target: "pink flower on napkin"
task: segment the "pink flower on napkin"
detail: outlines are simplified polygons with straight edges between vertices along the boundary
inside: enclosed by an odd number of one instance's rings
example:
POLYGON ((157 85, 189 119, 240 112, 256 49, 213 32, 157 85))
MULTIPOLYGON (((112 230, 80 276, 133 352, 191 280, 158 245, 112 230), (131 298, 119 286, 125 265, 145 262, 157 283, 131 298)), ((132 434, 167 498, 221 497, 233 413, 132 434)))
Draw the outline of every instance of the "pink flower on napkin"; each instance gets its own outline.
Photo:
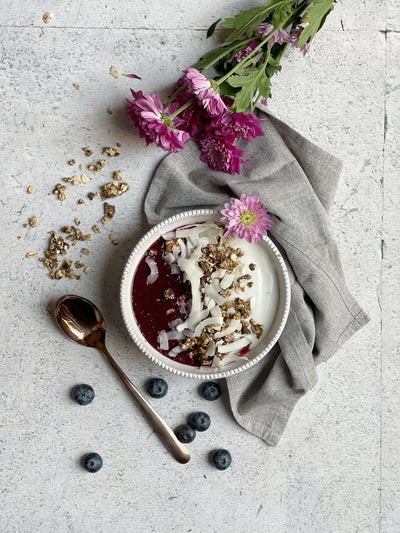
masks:
POLYGON ((273 228, 273 223, 269 217, 268 210, 259 200, 259 193, 253 196, 249 196, 242 194, 239 199, 235 198, 231 198, 229 203, 226 203, 221 211, 222 216, 221 220, 226 226, 225 238, 235 235, 245 239, 251 243, 255 243, 263 238, 267 230, 273 228))
POLYGON ((257 116, 252 113, 232 113, 228 111, 219 117, 213 118, 208 129, 212 129, 216 135, 229 136, 233 136, 247 141, 251 141, 254 138, 265 135, 261 128, 262 122, 257 116))
POLYGON ((200 159, 209 165, 211 169, 227 172, 233 174, 240 174, 240 164, 247 161, 241 158, 245 155, 244 151, 234 144, 235 137, 231 136, 225 137, 219 136, 215 136, 211 134, 205 134, 198 142, 201 149, 201 154, 200 159))

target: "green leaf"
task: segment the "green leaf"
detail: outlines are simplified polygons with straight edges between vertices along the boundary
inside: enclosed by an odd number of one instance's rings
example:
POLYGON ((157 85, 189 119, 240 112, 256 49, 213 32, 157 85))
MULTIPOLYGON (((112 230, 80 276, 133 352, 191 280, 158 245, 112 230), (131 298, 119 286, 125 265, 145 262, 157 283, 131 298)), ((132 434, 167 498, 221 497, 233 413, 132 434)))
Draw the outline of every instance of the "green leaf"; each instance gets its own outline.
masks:
POLYGON ((273 8, 273 15, 271 20, 271 24, 276 28, 282 24, 290 15, 292 11, 293 4, 293 0, 270 0, 267 7, 273 8))
POLYGON ((218 88, 220 95, 225 96, 234 96, 238 91, 238 89, 231 86, 230 86, 228 82, 224 82, 219 85, 218 88))
POLYGON ((329 13, 333 10, 334 6, 335 0, 314 0, 313 4, 303 18, 302 22, 309 23, 303 30, 300 35, 297 45, 299 48, 311 40, 322 27, 329 13))
POLYGON ((232 32, 225 41, 226 44, 229 44, 241 37, 244 33, 250 36, 263 21, 269 11, 269 6, 265 7, 258 7, 247 10, 235 16, 235 17, 226 19, 221 23, 221 27, 233 30, 232 32))
POLYGON ((245 112, 252 101, 258 90, 262 97, 269 98, 271 94, 270 86, 271 82, 269 78, 266 74, 264 67, 258 70, 255 70, 244 76, 234 75, 226 81, 233 87, 240 88, 239 92, 236 94, 234 106, 237 112, 245 112))
POLYGON ((218 24, 222 19, 220 18, 216 21, 208 28, 206 37, 208 38, 211 37, 215 30, 218 24))

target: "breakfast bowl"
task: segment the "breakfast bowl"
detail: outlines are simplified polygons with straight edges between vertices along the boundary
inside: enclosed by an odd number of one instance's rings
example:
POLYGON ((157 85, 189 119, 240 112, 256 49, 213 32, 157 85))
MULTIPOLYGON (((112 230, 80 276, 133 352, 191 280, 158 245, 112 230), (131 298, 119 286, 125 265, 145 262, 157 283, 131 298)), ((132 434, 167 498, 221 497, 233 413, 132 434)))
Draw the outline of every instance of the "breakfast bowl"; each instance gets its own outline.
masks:
POLYGON ((129 256, 123 272, 120 293, 122 316, 131 337, 141 351, 154 362, 177 375, 200 379, 218 379, 237 374, 250 368, 267 355, 278 340, 285 326, 290 306, 290 286, 287 268, 277 247, 266 235, 262 241, 251 243, 237 237, 223 238, 224 228, 219 219, 220 212, 209 209, 200 209, 180 213, 164 220, 150 229, 139 241, 129 256))

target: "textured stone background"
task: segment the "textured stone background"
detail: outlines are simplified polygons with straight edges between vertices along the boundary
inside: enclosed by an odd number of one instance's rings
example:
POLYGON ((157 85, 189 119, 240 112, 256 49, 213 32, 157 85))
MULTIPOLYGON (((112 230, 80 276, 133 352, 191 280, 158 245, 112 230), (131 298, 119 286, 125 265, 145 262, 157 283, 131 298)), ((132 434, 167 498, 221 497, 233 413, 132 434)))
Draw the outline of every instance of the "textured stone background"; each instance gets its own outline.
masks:
POLYGON ((124 115, 124 100, 130 88, 168 91, 182 70, 218 42, 205 41, 205 30, 214 20, 263 1, 200 2, 147 0, 98 2, 2 0, 0 4, 0 79, 2 216, 0 282, 1 309, 0 528, 1 532, 140 532, 396 533, 400 532, 399 315, 399 166, 400 8, 397 0, 340 0, 306 58, 293 49, 286 57, 282 73, 274 79, 271 110, 316 143, 343 159, 345 166, 333 212, 333 225, 340 247, 349 286, 372 319, 369 325, 358 333, 329 364, 319 368, 319 385, 298 404, 279 446, 273 450, 233 422, 225 401, 209 404, 199 396, 198 383, 162 372, 135 349, 121 321, 118 299, 119 282, 125 259, 144 229, 141 203, 153 171, 164 154, 155 147, 146 148, 130 127, 124 115), (128 374, 142 389, 149 377, 159 375, 169 380, 170 394, 156 404, 159 411, 172 426, 179 425, 192 410, 206 409, 212 417, 212 428, 191 443, 192 460, 186 467, 175 463, 153 433, 123 387, 96 352, 70 344, 59 332, 52 317, 55 299, 67 292, 79 293, 95 301, 104 312, 108 328, 108 347, 128 374), (53 186, 72 171, 67 162, 70 157, 87 164, 81 148, 88 145, 95 150, 121 142, 121 157, 110 161, 98 182, 109 180, 112 170, 120 169, 132 189, 116 201, 117 214, 111 226, 89 244, 92 272, 80 281, 51 281, 37 259, 24 258, 28 251, 43 252, 49 229, 58 229, 78 216, 85 231, 102 216, 100 201, 78 205, 76 200, 94 187, 70 188, 67 201, 60 203, 51 193, 53 186), (80 407, 70 400, 70 389, 79 382, 92 383, 98 396, 90 406, 80 407), (219 446, 231 449, 233 466, 222 474, 209 465, 209 451, 219 446), (91 476, 79 466, 80 457, 89 450, 101 453, 105 464, 100 473, 91 476), (112 78, 108 73, 111 64, 142 76, 142 81, 112 78), (24 229, 23 224, 34 214, 40 219, 39 227, 24 229), (111 230, 120 236, 120 244, 113 248, 107 236, 111 230), (53 22, 46 26, 41 19, 46 10, 54 12, 53 22), (25 191, 32 183, 34 195, 25 191), (71 84, 80 83, 79 92, 71 84))

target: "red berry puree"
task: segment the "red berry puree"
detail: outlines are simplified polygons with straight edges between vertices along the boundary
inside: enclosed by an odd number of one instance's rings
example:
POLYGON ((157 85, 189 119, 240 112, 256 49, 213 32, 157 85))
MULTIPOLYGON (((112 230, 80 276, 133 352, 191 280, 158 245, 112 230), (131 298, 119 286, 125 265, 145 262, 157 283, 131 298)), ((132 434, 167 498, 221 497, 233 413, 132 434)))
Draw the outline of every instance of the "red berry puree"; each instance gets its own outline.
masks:
MULTIPOLYGON (((157 336, 161 330, 172 330, 168 323, 181 317, 183 322, 188 314, 181 312, 178 300, 182 295, 186 301, 191 298, 190 282, 183 283, 182 274, 171 274, 170 267, 163 259, 164 239, 160 236, 148 249, 139 263, 133 280, 132 297, 132 304, 138 326, 142 334, 152 347, 162 354, 168 357, 168 351, 181 343, 177 340, 169 340, 169 350, 161 350, 158 346, 157 336), (146 282, 150 272, 149 266, 145 261, 148 256, 154 259, 157 265, 159 273, 158 278, 150 285, 146 282)), ((186 365, 195 366, 200 366, 188 356, 190 350, 184 350, 175 357, 170 359, 186 365)))

